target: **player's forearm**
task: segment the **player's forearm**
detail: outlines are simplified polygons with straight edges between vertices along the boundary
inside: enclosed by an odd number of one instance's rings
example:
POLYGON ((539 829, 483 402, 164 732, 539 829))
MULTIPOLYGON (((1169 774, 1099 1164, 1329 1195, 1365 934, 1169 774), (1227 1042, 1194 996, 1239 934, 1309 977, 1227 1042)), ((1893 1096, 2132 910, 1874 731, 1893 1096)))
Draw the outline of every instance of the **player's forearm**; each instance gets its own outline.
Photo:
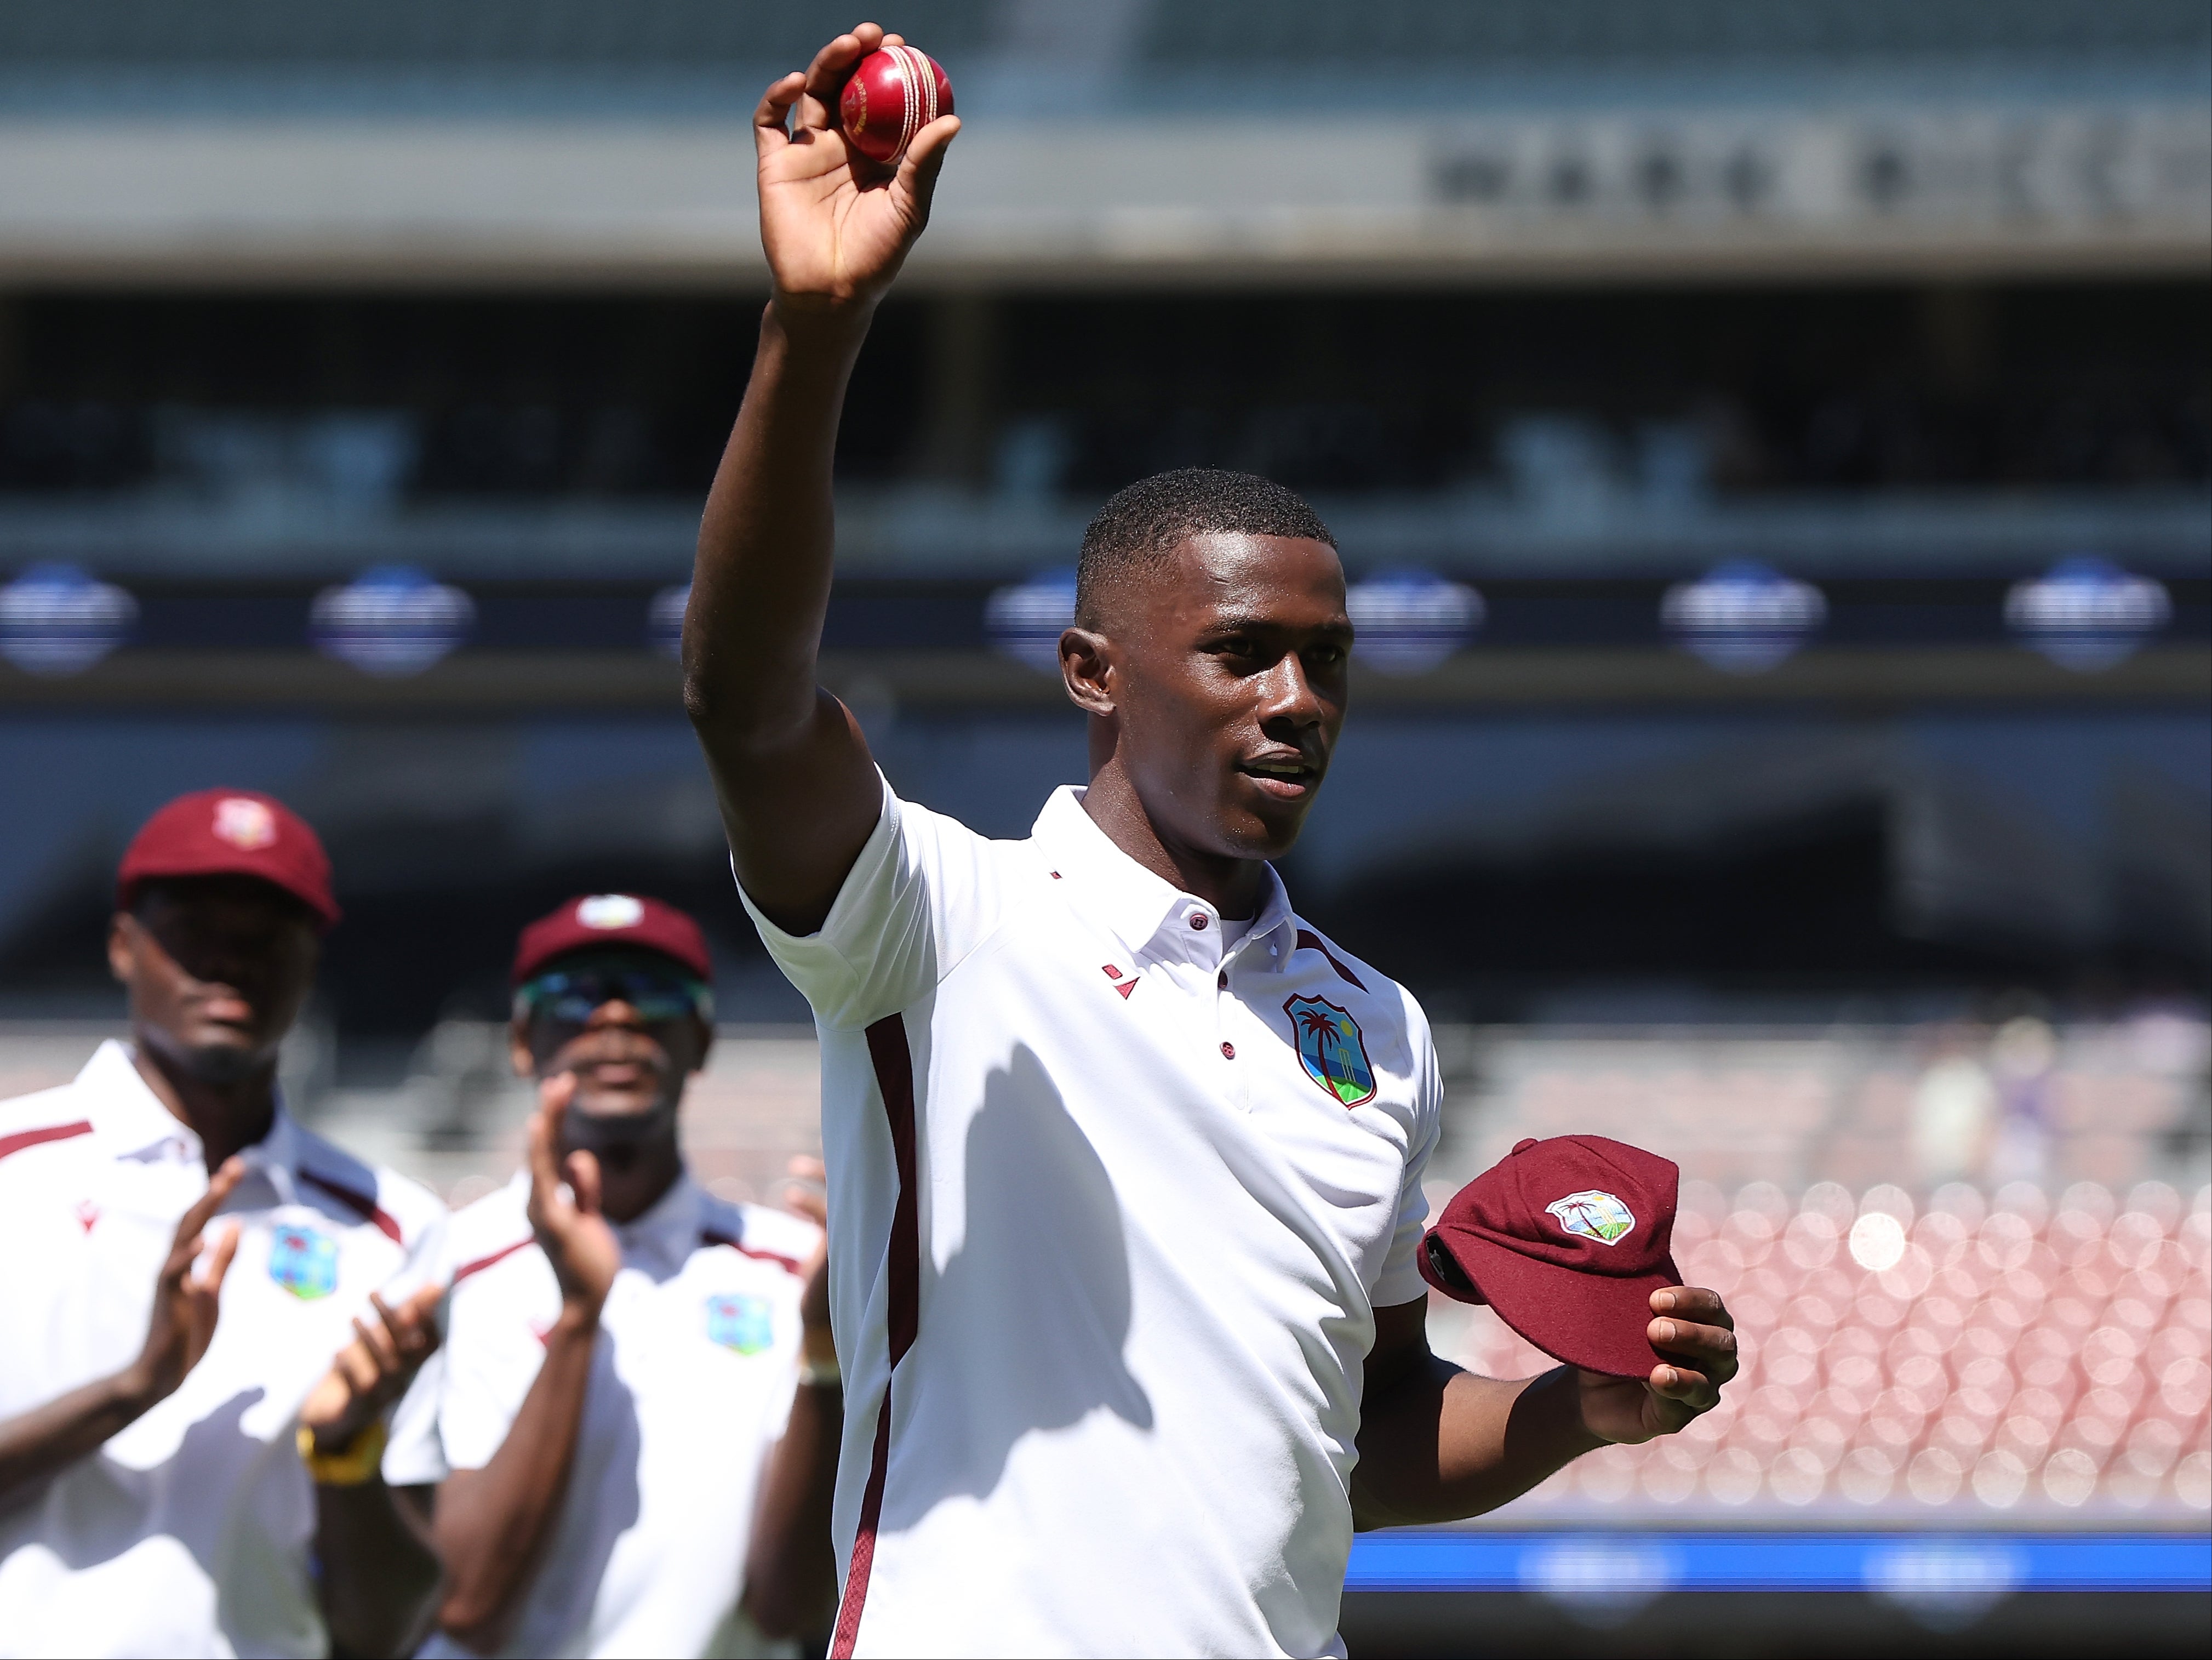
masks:
POLYGON ((404 1509, 398 1493, 378 1480, 351 1487, 317 1486, 316 1556, 321 1568, 319 1596, 334 1653, 352 1656, 399 1656, 414 1652, 428 1628, 440 1579, 440 1561, 415 1515, 404 1509))
POLYGON ((686 705, 711 750, 766 748, 801 742, 814 716, 815 667, 830 591, 834 536, 833 459, 843 395, 871 318, 869 306, 799 308, 773 301, 764 313, 753 370, 702 517, 684 642, 686 705))
POLYGON ((141 1365, 136 1365, 82 1386, 31 1411, 0 1423, 0 1505, 90 1454, 145 1413, 168 1392, 157 1385, 141 1365))
POLYGON ((765 1635, 774 1638, 800 1636, 828 1620, 836 1597, 836 1566, 830 1525, 842 1425, 842 1393, 832 1388, 803 1385, 798 1391, 785 1434, 770 1456, 746 1565, 744 1608, 765 1635))
POLYGON ((447 1579, 437 1623, 461 1645, 488 1653, 501 1647, 554 1527, 571 1470, 598 1332, 598 1317, 568 1310, 547 1335, 545 1359, 506 1438, 490 1461, 478 1471, 456 1471, 439 1487, 433 1534, 447 1579))
POLYGON ((1381 1396, 1365 1402, 1352 1487, 1357 1523, 1363 1528, 1443 1522, 1483 1514, 1525 1493, 1577 1456, 1605 1444, 1583 1425, 1572 1371, 1563 1367, 1528 1380, 1507 1381, 1480 1377, 1431 1358, 1381 1396))

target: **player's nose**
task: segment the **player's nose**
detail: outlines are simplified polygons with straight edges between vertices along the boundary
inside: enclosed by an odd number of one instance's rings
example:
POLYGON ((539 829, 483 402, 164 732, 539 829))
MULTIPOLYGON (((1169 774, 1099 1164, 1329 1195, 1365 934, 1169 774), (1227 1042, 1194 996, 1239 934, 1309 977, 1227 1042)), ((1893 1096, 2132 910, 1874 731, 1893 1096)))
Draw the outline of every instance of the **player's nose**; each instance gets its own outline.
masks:
POLYGON ((1261 679, 1261 691, 1258 712, 1263 727, 1286 724, 1296 728, 1318 727, 1326 720, 1327 702, 1301 654, 1290 651, 1261 679))

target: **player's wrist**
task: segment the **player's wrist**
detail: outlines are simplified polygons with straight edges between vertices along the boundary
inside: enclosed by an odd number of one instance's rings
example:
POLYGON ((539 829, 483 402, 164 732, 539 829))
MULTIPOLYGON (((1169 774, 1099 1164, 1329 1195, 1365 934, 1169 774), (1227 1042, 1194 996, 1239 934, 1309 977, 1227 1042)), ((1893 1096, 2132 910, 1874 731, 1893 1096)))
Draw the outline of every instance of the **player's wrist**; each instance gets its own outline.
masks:
POLYGON ((1532 1423, 1547 1433, 1553 1454, 1560 1464, 1615 1443, 1614 1438, 1600 1428, 1592 1409, 1598 1402, 1578 1368, 1563 1365, 1533 1378, 1524 1390, 1522 1406, 1532 1423))
POLYGON ((780 334, 793 348, 807 352, 856 353, 869 331, 880 295, 844 296, 788 290, 779 286, 773 291, 763 318, 765 329, 780 334))
POLYGON ((163 1365, 156 1356, 143 1354, 107 1379, 108 1405, 133 1420, 147 1412, 174 1391, 181 1381, 182 1371, 173 1365, 163 1365))
POLYGON ((354 1429, 300 1425, 295 1433, 296 1449, 312 1480, 319 1487, 358 1487, 380 1479, 381 1463, 389 1433, 380 1415, 354 1429))
POLYGON ((548 1341, 595 1338, 600 1323, 606 1292, 580 1288, 564 1291, 561 1312, 547 1334, 548 1341))

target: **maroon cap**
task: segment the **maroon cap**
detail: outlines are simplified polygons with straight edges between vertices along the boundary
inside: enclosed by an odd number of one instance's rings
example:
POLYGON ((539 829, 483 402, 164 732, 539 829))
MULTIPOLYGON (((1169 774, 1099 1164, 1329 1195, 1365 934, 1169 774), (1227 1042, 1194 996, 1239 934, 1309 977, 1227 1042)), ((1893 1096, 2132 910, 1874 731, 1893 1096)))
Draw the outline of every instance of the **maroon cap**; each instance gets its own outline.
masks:
POLYGON ((117 905, 128 909, 143 882, 161 878, 240 875, 266 880, 307 906, 324 931, 337 924, 342 915, 331 891, 331 865, 319 838, 307 823, 271 796, 246 790, 212 787, 178 797, 157 811, 137 832, 121 860, 117 877, 117 905))
POLYGON ((551 959, 576 951, 596 948, 631 948, 654 952, 673 960, 704 980, 712 980, 712 964, 702 929, 689 915, 652 897, 624 894, 600 894, 574 897, 521 931, 512 971, 513 984, 519 986, 551 959))
POLYGON ((1573 1135, 1520 1141, 1508 1157, 1455 1195, 1424 1240, 1418 1266, 1428 1283, 1460 1301, 1489 1304, 1516 1332, 1547 1354, 1589 1371, 1642 1379, 1667 1359, 1648 1341, 1651 1292, 1681 1283, 1669 1251, 1679 1187, 1679 1168, 1668 1159, 1603 1136, 1573 1135))

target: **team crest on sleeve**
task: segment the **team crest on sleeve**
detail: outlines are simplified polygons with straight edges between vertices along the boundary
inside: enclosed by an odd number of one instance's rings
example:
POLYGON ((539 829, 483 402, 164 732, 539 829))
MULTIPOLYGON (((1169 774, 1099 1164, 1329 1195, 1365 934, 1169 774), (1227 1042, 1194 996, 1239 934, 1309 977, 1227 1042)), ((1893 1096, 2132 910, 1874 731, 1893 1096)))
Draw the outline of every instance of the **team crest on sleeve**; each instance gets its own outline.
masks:
POLYGON ((270 1278, 301 1300, 314 1300, 331 1294, 337 1287, 337 1253, 336 1243, 331 1237, 311 1226, 279 1225, 273 1230, 269 1262, 270 1278))
POLYGON ((1299 1061, 1309 1076, 1347 1110, 1364 1104, 1376 1097, 1376 1085, 1358 1024, 1346 1010, 1317 997, 1295 996, 1285 1001, 1299 1061))
POLYGON ((773 1308, 768 1298, 732 1294, 714 1294, 706 1300, 707 1335, 710 1341, 743 1355, 757 1354, 769 1348, 774 1341, 773 1308))
POLYGON ((1568 1233, 1589 1237, 1607 1245, 1615 1243, 1636 1226, 1636 1218, 1623 1200, 1607 1192, 1592 1189, 1573 1193, 1545 1207, 1568 1233))

